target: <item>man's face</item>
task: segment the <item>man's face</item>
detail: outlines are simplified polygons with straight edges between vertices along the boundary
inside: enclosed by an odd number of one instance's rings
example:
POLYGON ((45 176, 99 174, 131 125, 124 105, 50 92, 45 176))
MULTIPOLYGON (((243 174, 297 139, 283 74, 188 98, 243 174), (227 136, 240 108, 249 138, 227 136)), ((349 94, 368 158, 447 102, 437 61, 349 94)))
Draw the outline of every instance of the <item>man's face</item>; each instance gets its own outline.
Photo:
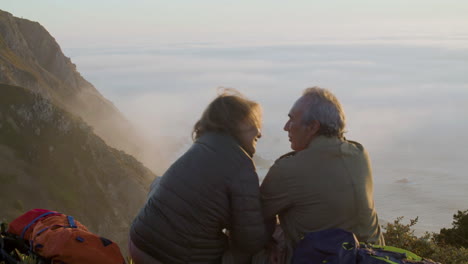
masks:
POLYGON ((303 150, 307 148, 309 144, 315 136, 318 129, 316 129, 316 124, 304 124, 302 121, 303 116, 309 104, 308 99, 304 97, 300 97, 293 106, 288 115, 289 119, 284 126, 284 130, 288 132, 289 141, 291 142, 291 148, 295 151, 299 151, 303 150))

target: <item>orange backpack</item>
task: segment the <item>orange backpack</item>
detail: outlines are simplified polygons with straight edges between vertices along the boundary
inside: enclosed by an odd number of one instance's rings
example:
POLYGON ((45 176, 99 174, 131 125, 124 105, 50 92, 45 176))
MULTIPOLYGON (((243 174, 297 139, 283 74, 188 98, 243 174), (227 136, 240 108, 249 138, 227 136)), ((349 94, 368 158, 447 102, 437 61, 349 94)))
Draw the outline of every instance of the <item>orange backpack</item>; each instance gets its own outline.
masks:
POLYGON ((11 223, 7 232, 18 235, 30 242, 30 246, 32 251, 45 258, 50 259, 52 263, 69 264, 81 264, 85 263, 94 264, 123 264, 125 261, 120 251, 118 245, 109 240, 92 233, 83 225, 72 217, 52 211, 41 209, 34 209, 19 217, 11 223))

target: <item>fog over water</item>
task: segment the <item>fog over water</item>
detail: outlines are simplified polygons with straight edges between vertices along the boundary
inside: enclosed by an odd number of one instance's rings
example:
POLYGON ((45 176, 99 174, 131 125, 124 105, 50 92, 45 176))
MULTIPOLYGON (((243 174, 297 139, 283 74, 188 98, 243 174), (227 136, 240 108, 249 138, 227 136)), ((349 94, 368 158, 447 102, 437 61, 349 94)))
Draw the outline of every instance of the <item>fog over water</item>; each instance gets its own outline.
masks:
MULTIPOLYGON (((187 43, 168 45, 112 48, 88 48, 64 49, 65 54, 70 57, 84 77, 92 83, 128 117, 151 143, 147 148, 157 148, 168 166, 191 144, 190 133, 193 125, 205 107, 216 95, 217 87, 232 87, 262 104, 264 111, 263 135, 257 146, 258 156, 272 161, 285 152, 290 151, 287 133, 282 130, 289 109, 305 88, 316 85, 331 89, 342 103, 347 116, 347 138, 362 143, 370 153, 374 175, 376 205, 380 219, 391 221, 399 216, 405 216, 406 221, 419 215, 418 231, 438 231, 441 227, 450 226, 453 214, 468 207, 468 49, 440 44, 426 45, 374 41, 362 43, 321 43, 267 46, 218 45, 207 43, 187 43)), ((151 157, 145 161, 146 165, 160 174, 165 168, 152 168, 151 157)), ((259 173, 262 177, 267 169, 259 168, 259 173)))

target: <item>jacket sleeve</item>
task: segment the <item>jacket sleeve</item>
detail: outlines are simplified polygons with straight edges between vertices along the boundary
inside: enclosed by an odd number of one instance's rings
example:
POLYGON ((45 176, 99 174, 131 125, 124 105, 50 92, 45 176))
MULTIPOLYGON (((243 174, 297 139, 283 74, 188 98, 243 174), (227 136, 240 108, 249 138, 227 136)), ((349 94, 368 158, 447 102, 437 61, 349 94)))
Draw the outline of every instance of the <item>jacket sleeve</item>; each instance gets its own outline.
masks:
POLYGON ((231 185, 231 212, 232 216, 231 220, 230 239, 233 247, 245 253, 253 254, 261 250, 268 241, 261 207, 259 185, 258 177, 254 169, 252 164, 251 168, 244 168, 239 170, 239 174, 235 176, 231 185))
MULTIPOLYGON (((285 175, 286 171, 277 161, 270 169, 267 174, 260 188, 262 205, 264 217, 267 223, 274 222, 276 223, 276 215, 290 207, 292 204, 290 195, 288 193, 288 185, 286 181, 287 175, 285 175)), ((273 230, 269 230, 270 232, 271 234, 273 230)))

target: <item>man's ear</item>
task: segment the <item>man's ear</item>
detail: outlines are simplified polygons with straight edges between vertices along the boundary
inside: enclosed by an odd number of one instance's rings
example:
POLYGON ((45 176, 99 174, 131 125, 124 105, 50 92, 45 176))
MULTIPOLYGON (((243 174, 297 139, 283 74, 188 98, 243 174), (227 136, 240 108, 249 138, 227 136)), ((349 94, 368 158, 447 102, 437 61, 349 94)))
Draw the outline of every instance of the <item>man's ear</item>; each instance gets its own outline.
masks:
POLYGON ((315 120, 314 120, 308 125, 308 129, 310 133, 310 135, 315 136, 318 132, 320 128, 320 124, 319 121, 315 120))

